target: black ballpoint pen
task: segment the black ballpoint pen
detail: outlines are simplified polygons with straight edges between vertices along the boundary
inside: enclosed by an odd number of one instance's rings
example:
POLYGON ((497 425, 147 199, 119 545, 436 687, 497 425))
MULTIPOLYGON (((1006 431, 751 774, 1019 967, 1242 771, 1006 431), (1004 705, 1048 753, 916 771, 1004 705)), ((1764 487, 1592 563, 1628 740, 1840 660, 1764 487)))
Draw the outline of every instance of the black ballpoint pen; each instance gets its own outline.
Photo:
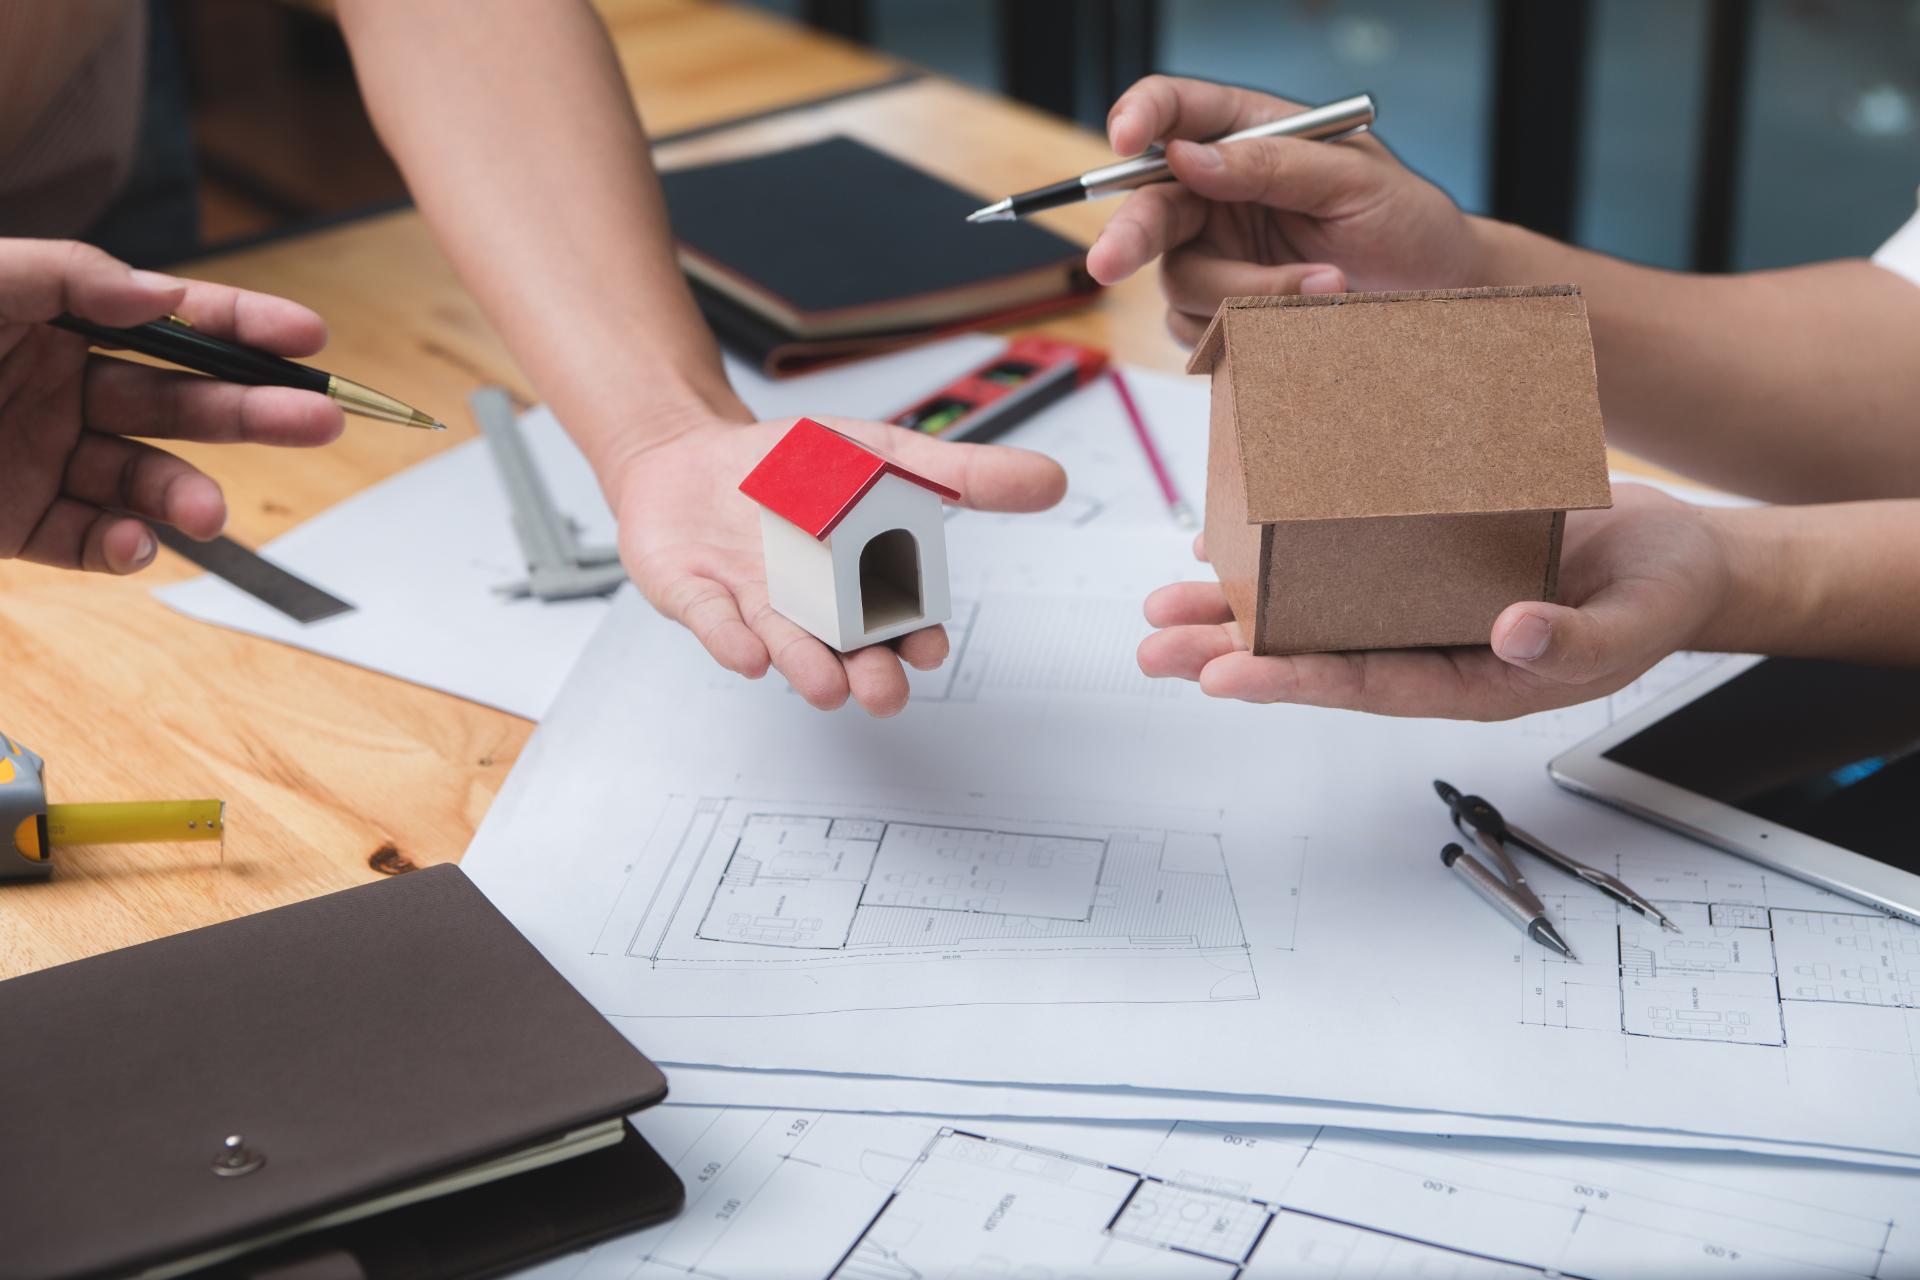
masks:
POLYGON ((257 349, 201 333, 174 316, 125 329, 102 325, 64 314, 50 323, 86 337, 96 346, 132 350, 225 381, 248 385, 281 386, 316 392, 334 400, 347 412, 419 429, 442 430, 445 424, 401 401, 353 381, 257 349))

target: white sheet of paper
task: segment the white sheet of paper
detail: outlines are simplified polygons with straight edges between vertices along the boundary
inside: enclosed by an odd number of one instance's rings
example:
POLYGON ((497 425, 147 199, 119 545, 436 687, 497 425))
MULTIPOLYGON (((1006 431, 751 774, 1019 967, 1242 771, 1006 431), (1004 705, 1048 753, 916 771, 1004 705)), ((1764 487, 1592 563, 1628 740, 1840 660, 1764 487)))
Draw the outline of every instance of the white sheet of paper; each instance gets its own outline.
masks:
MULTIPOLYGON (((551 603, 503 597, 495 588, 525 578, 525 560, 510 524, 510 508, 483 440, 458 446, 369 488, 260 548, 265 557, 356 606, 350 612, 304 626, 212 574, 159 588, 156 597, 187 616, 306 649, 532 719, 542 715, 609 607, 604 598, 551 603)), ((584 460, 549 413, 538 409, 521 417, 523 432, 557 505, 579 523, 584 543, 612 543, 614 521, 584 460)))
POLYGON ((1676 1275, 1894 1277, 1920 1276, 1920 1233, 1911 1222, 1920 1176, 1816 1162, 1477 1138, 1420 1138, 1332 1129, 1182 1123, 1130 1125, 1014 1122, 748 1109, 656 1108, 634 1122, 687 1184, 688 1208, 672 1221, 536 1268, 538 1280, 667 1280, 671 1278, 1057 1276, 1202 1280, 1416 1276, 1495 1280, 1544 1275, 1628 1278, 1676 1275))
POLYGON ((1405 1134, 1497 1138, 1530 1141, 1748 1152, 1772 1158, 1829 1160, 1920 1172, 1920 1157, 1821 1145, 1646 1129, 1356 1105, 1319 1100, 1135 1089, 982 1083, 883 1076, 834 1074, 660 1063, 670 1079, 669 1106, 775 1108, 795 1110, 939 1115, 951 1118, 1079 1119, 1100 1121, 1327 1126, 1405 1134))
POLYGON ((1133 662, 1141 590, 1193 566, 1171 531, 1084 536, 983 524, 951 531, 956 597, 974 602, 956 621, 954 656, 895 721, 817 714, 783 689, 717 677, 690 642, 637 607, 619 606, 488 816, 465 862, 469 873, 582 991, 660 1061, 1005 1083, 1110 1086, 1287 1097, 1920 1154, 1920 1013, 1878 992, 1828 1000, 1801 994, 1800 965, 1898 965, 1920 930, 1556 790, 1543 762, 1686 669, 1683 658, 1613 698, 1504 725, 1393 721, 1304 708, 1217 703, 1184 684, 1144 681, 1133 662), (1444 870, 1436 854, 1453 833, 1429 783, 1437 775, 1494 798, 1510 816, 1663 902, 1687 932, 1668 938, 1550 870, 1534 878, 1583 963, 1549 959, 1444 870))
MULTIPOLYGON (((454 448, 362 492, 261 548, 269 559, 355 605, 353 612, 304 626, 212 575, 157 589, 158 599, 188 616, 330 656, 529 718, 539 719, 607 610, 604 599, 555 603, 506 599, 494 588, 524 576, 524 559, 510 527, 510 509, 483 441, 454 448)), ((1073 494, 1045 522, 1079 524, 1136 520, 1166 525, 1166 511, 1110 387, 1103 383, 1069 397, 1021 428, 1008 440, 1064 458, 1073 474, 1073 494)), ((770 381, 733 359, 728 368, 742 397, 764 418, 801 414, 887 417, 999 353, 1005 341, 985 335, 966 336, 794 379, 770 381)), ((539 407, 520 418, 529 446, 558 505, 580 525, 583 542, 611 544, 614 523, 588 466, 549 411, 539 407)), ((1162 447, 1197 495, 1204 482, 1205 384, 1142 371, 1135 375, 1135 393, 1146 412, 1167 422, 1162 447)))

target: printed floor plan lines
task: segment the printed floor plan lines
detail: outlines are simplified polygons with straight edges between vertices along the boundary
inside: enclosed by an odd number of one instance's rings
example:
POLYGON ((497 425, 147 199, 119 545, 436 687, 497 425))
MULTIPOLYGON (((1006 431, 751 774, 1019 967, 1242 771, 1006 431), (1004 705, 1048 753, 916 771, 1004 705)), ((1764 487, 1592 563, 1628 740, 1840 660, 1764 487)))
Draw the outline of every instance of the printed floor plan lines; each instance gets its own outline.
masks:
POLYGON ((1787 1070, 1800 1052, 1871 1055, 1907 1060, 1906 1089, 1920 1091, 1920 926, 1868 910, 1819 890, 1755 871, 1733 884, 1698 879, 1691 887, 1727 895, 1696 900, 1655 896, 1681 930, 1676 935, 1590 894, 1547 895, 1543 899, 1584 963, 1570 963, 1531 947, 1522 950, 1523 1022, 1658 1040, 1708 1041, 1753 1047, 1782 1055, 1787 1070))
POLYGON ((1262 1200, 1241 1188, 1220 1188, 1147 1174, 1093 1159, 950 1127, 940 1129, 832 1273, 832 1280, 886 1280, 935 1275, 1129 1275, 1181 1280, 1232 1280, 1247 1274, 1270 1234, 1288 1271, 1304 1262, 1326 1273, 1361 1275, 1417 1267, 1429 1275, 1492 1276, 1539 1274, 1537 1267, 1407 1238, 1262 1200))
POLYGON ((952 636, 953 656, 943 667, 945 697, 966 702, 1001 696, 1027 697, 1058 694, 1123 696, 1162 700, 1194 696, 1191 686, 1179 681, 1150 679, 1141 673, 1135 655, 1146 630, 1137 600, 1121 597, 1042 595, 989 590, 976 600, 956 602, 957 634, 952 636))
MULTIPOLYGON (((820 713, 778 681, 718 677, 699 642, 626 595, 525 750, 462 860, 470 877, 590 1003, 657 1061, 703 1069, 706 1102, 840 1105, 964 1115, 1044 1114, 1114 1119, 1180 1117, 1183 1094, 1215 1118, 1236 1098, 1263 1098, 1261 1119, 1379 1115, 1382 1125, 1487 1133, 1556 1125, 1636 1143, 1705 1141, 1764 1152, 1835 1152, 1835 1159, 1920 1161, 1920 1016, 1876 950, 1845 964, 1782 934, 1787 912, 1853 914, 1851 905, 1552 785, 1521 725, 1381 720, 1325 708, 1048 692, 913 702, 898 718, 820 713), (1533 859, 1526 871, 1567 916, 1581 968, 1551 967, 1435 856, 1451 830, 1430 786, 1436 771, 1495 801, 1515 820, 1663 903, 1697 903, 1709 925, 1681 940, 1739 944, 1673 954, 1656 938, 1624 967, 1647 983, 1711 972, 1674 990, 1645 986, 1631 1035, 1622 1014, 1621 922, 1603 896, 1533 859), (1803 963, 1812 998, 1714 1004, 1705 995, 1785 980, 1803 963)), ((976 528, 963 595, 1117 596, 1169 547, 976 528)))
POLYGON ((1728 1159, 1708 1153, 1403 1136, 1300 1127, 953 1121, 911 1116, 667 1107, 646 1113, 636 1123, 687 1182, 688 1207, 678 1220, 548 1265, 538 1280, 753 1280, 766 1276, 875 1280, 994 1276, 1100 1280, 1347 1280, 1402 1275, 1504 1280, 1527 1276, 1602 1277, 1711 1273, 1736 1277, 1823 1276, 1838 1280, 1896 1280, 1920 1269, 1906 1216, 1920 1199, 1920 1175, 1798 1161, 1728 1159))
MULTIPOLYGON (((1136 649, 1147 632, 1136 597, 1092 593, 1047 594, 1011 589, 985 589, 955 594, 952 617, 946 624, 951 656, 935 671, 908 671, 912 699, 924 702, 992 702, 1001 698, 1070 697, 1120 697, 1162 702, 1199 696, 1188 682, 1150 679, 1139 670, 1136 649)), ((716 680, 715 688, 735 687, 716 680)))
MULTIPOLYGON (((801 991, 816 1009, 973 1004, 1256 1000, 1259 989, 1219 833, 1161 827, 1034 822, 814 803, 678 797, 656 835, 673 846, 651 897, 622 891, 594 952, 604 965, 699 972, 740 997, 712 1004, 740 1017, 765 1012, 773 995, 801 991), (886 974, 904 964, 919 969, 910 981, 886 974)), ((1288 917, 1296 916, 1304 837, 1290 837, 1276 850, 1296 866, 1288 917)))

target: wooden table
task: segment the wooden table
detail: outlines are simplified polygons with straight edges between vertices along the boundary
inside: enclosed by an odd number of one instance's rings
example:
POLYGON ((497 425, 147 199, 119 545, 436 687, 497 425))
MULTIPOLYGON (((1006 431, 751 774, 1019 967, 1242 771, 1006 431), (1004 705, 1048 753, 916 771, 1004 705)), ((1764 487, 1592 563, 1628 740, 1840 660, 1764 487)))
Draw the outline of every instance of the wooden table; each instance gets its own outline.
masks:
MULTIPOLYGON (((528 721, 328 659, 185 619, 158 604, 149 589, 196 572, 166 552, 149 571, 121 580, 0 561, 0 661, 5 661, 0 728, 47 757, 54 800, 218 795, 229 802, 224 856, 201 844, 88 850, 63 858, 52 881, 0 888, 0 977, 16 974, 368 881, 381 873, 458 859, 533 727, 528 721)), ((524 378, 411 211, 387 215, 195 264, 190 274, 300 298, 330 320, 327 366, 449 416, 450 430, 439 437, 354 421, 342 442, 317 453, 186 447, 181 451, 223 483, 232 507, 230 533, 252 546, 267 541, 372 483, 475 434, 463 407, 473 386, 494 381, 531 396, 524 378)), ((691 0, 600 0, 651 134, 658 137, 772 108, 885 84, 909 70, 883 57, 754 11, 691 0)), ((934 76, 843 98, 766 128, 797 137, 837 129, 916 160, 987 199, 1110 160, 1104 140, 1064 122, 934 76)), ((1178 370, 1186 358, 1162 328, 1160 301, 1150 271, 1107 294, 1098 307, 1038 328, 1107 347, 1127 361, 1178 370)), ((1090 241, 1116 201, 1048 214, 1049 226, 1090 241)), ((716 155, 732 144, 714 135, 661 148, 662 164, 716 155)))
MULTIPOLYGON (((154 568, 126 580, 0 562, 0 653, 6 656, 0 728, 47 757, 54 800, 217 795, 229 802, 224 857, 201 845, 91 849, 63 857, 53 880, 0 889, 0 977, 16 974, 368 881, 386 870, 458 859, 533 727, 519 718, 294 649, 191 621, 159 605, 149 590, 197 571, 164 551, 154 568)), ((531 388, 412 212, 391 214, 195 264, 189 274, 300 298, 328 317, 332 335, 324 364, 449 416, 449 431, 436 437, 354 420, 342 442, 316 453, 184 447, 181 451, 223 483, 233 511, 228 531, 251 546, 267 541, 370 484, 475 434, 463 406, 474 385, 496 381, 530 397, 531 388)), ((757 12, 690 0, 602 0, 649 130, 657 136, 890 81, 908 69, 873 53, 757 12)), ((931 76, 812 112, 811 128, 835 127, 925 162, 988 199, 1109 158, 1102 141, 1067 124, 931 76)), ((1117 348, 1125 358, 1173 368, 1183 357, 1161 327, 1155 286, 1143 276, 1090 312, 1044 326, 1049 331, 1117 348)), ((1056 229, 1089 240, 1111 207, 1088 207, 1052 217, 1056 229)), ((711 140, 663 149, 662 163, 715 149, 711 140)))

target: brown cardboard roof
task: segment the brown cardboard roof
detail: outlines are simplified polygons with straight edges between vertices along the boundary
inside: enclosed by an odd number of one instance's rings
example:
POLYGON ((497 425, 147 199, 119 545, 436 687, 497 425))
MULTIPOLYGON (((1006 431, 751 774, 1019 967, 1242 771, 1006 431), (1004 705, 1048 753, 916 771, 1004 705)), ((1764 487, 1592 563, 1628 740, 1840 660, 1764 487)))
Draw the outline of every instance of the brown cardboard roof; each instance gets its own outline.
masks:
POLYGON ((1195 351, 1188 371, 1208 372, 1224 353, 1231 378, 1250 522, 1604 507, 1611 501, 1591 342, 1583 302, 1573 285, 1464 290, 1225 299, 1195 351))

